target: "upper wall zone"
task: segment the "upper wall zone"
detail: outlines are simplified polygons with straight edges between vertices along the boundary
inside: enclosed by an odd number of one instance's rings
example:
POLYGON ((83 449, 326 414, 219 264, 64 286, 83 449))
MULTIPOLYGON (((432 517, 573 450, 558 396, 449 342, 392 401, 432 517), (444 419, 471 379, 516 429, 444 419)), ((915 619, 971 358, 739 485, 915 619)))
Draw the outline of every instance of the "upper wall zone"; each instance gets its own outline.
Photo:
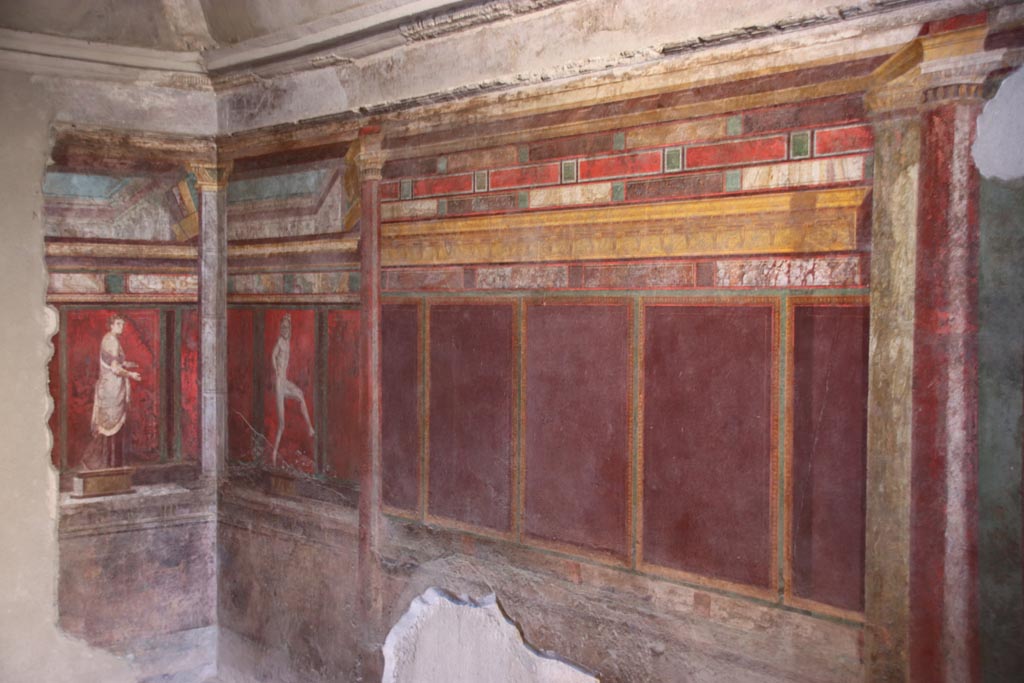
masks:
MULTIPOLYGON (((385 290, 624 289, 715 287, 860 287, 866 285, 873 137, 861 93, 854 92, 771 106, 755 106, 776 98, 763 92, 737 98, 751 107, 697 118, 666 118, 665 109, 699 97, 737 97, 731 89, 710 88, 567 110, 385 140, 396 151, 406 143, 439 150, 435 155, 390 160, 383 168, 381 206, 385 290), (508 140, 498 146, 476 147, 473 140, 508 140), (644 259, 624 267, 614 264, 624 259, 644 259), (550 136, 554 130, 576 134, 550 136), (635 120, 642 125, 614 125, 635 120)), ((822 81, 810 93, 864 86, 864 75, 881 62, 871 59, 756 82, 754 89, 798 83, 800 74, 822 81), (824 81, 826 73, 846 78, 824 81)), ((718 100, 705 100, 705 111, 718 100)))

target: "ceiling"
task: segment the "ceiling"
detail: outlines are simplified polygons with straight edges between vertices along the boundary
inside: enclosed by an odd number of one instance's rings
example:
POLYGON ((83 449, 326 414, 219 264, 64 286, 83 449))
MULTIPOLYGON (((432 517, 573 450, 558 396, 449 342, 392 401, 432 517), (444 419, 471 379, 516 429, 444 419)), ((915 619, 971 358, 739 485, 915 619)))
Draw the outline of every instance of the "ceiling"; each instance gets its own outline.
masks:
POLYGON ((329 49, 340 57, 357 58, 384 49, 577 0, 0 0, 0 50, 77 58, 99 62, 113 61, 143 66, 139 55, 151 68, 181 68, 180 60, 201 60, 198 68, 211 74, 329 49), (111 50, 134 50, 135 62, 113 57, 111 50), (172 60, 164 67, 159 64, 160 59, 172 60))
POLYGON ((0 0, 0 28, 114 45, 176 51, 205 51, 248 44, 273 45, 345 25, 364 35, 446 12, 486 5, 501 5, 498 12, 489 12, 497 17, 522 13, 560 3, 564 0, 376 0, 0 0))

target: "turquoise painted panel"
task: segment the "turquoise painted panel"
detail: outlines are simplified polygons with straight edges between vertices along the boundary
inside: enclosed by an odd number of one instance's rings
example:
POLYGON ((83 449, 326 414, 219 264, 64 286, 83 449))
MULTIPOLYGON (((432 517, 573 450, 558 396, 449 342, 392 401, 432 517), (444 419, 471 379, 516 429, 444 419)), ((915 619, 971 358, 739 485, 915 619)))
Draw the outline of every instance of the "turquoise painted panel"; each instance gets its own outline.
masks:
POLYGON ((108 200, 135 178, 127 177, 116 177, 88 174, 56 172, 48 172, 45 177, 43 187, 43 193, 48 196, 85 199, 108 200))
POLYGON ((307 196, 318 192, 330 169, 319 169, 295 173, 240 180, 228 183, 228 203, 236 203, 307 196))

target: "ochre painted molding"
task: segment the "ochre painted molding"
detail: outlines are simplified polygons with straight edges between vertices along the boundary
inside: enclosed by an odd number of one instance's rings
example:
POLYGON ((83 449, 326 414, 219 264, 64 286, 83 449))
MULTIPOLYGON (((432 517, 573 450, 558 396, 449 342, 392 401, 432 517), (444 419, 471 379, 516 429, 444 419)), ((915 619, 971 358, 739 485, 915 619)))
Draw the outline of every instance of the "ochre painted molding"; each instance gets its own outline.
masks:
POLYGON ((337 238, 249 243, 228 243, 228 258, 263 257, 279 257, 293 255, 328 253, 332 252, 355 253, 358 247, 358 239, 355 235, 337 238))
POLYGON ((198 258, 197 246, 160 243, 83 241, 67 242, 47 241, 45 247, 47 257, 79 257, 104 258, 194 260, 198 258))
POLYGON ((810 253, 856 250, 857 230, 869 188, 857 187, 830 190, 719 198, 649 204, 531 212, 501 216, 489 216, 384 224, 383 229, 383 264, 389 266, 637 258, 751 254, 810 253))

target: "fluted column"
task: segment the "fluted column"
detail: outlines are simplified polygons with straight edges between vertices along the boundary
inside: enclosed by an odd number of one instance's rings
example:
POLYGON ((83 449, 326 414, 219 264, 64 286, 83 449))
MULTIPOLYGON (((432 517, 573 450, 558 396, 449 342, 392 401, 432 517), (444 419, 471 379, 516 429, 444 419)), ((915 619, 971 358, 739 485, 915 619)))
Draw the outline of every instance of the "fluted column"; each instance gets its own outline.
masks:
POLYGON ((227 444, 227 253, 226 190, 231 164, 196 163, 189 166, 195 176, 199 197, 199 309, 201 325, 200 352, 201 441, 200 446, 202 474, 204 478, 218 480, 224 473, 227 444))

